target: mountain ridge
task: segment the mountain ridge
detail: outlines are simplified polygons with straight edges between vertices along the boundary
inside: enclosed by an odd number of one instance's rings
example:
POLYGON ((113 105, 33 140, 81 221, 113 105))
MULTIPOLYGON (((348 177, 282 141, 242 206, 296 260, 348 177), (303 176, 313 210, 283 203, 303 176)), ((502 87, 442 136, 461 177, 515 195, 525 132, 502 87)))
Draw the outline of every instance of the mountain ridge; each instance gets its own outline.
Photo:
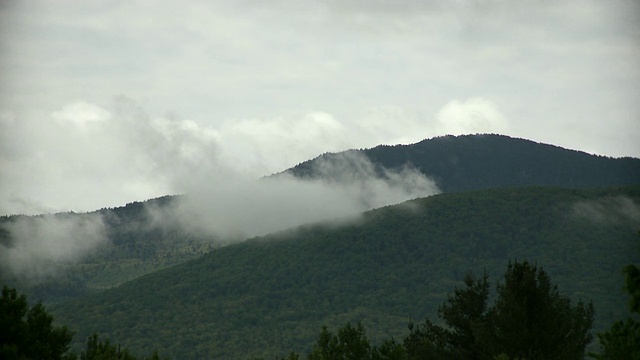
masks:
MULTIPOLYGON (((444 193, 458 192, 479 189, 530 186, 555 186, 568 188, 581 187, 616 186, 640 183, 640 158, 612 158, 502 135, 484 134, 480 135, 445 136, 428 139, 410 145, 382 145, 369 149, 325 154, 297 165, 274 177, 287 173, 303 180, 331 180, 330 175, 318 173, 314 164, 320 161, 344 161, 348 168, 350 158, 344 154, 363 154, 375 166, 376 176, 384 177, 387 169, 396 170, 408 166, 433 179, 444 193)), ((211 236, 197 234, 173 223, 155 219, 150 209, 161 209, 178 201, 185 195, 169 195, 141 202, 133 202, 121 207, 103 209, 84 214, 65 213, 54 215, 0 217, 0 246, 10 246, 8 226, 19 219, 31 220, 46 217, 78 217, 94 215, 102 217, 110 246, 88 255, 79 266, 62 263, 62 277, 35 286, 29 294, 31 298, 40 298, 51 302, 111 287, 145 274, 196 257, 217 247, 211 236)), ((7 279, 0 268, 0 278, 15 284, 21 284, 15 279, 7 279)))
POLYGON ((577 187, 621 186, 640 183, 640 159, 631 157, 620 157, 616 158, 591 154, 577 150, 568 149, 555 145, 537 142, 531 140, 494 134, 478 134, 480 135, 441 136, 406 145, 380 145, 372 148, 334 153, 327 153, 301 163, 283 172, 302 178, 315 178, 313 165, 323 159, 329 161, 343 153, 359 152, 365 155, 375 164, 388 169, 395 169, 407 165, 412 166, 428 177, 434 180, 442 192, 449 192, 497 187, 544 185, 554 186, 577 187))

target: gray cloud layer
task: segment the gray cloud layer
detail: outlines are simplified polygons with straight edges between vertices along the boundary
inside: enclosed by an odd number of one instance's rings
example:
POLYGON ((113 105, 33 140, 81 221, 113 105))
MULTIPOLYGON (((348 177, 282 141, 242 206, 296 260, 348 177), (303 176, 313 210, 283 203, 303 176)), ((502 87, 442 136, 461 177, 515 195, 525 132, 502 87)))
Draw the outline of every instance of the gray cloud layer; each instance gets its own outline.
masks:
POLYGON ((640 3, 634 0, 587 1, 331 1, 303 2, 283 0, 266 3, 254 1, 203 1, 150 3, 145 1, 29 2, 7 1, 0 6, 0 67, 4 78, 0 85, 0 213, 87 210, 180 191, 190 179, 183 174, 217 171, 243 173, 253 178, 279 171, 322 152, 374 146, 381 143, 411 142, 446 133, 498 132, 606 155, 639 157, 640 98, 640 3))
POLYGON ((301 180, 286 174, 260 180, 251 180, 232 176, 219 182, 212 182, 210 177, 200 179, 201 183, 191 183, 187 197, 174 208, 157 215, 167 219, 177 219, 182 226, 228 239, 242 239, 253 236, 266 234, 307 223, 318 222, 338 222, 354 220, 363 211, 412 199, 432 195, 439 192, 434 182, 415 169, 405 168, 399 171, 377 171, 369 159, 356 153, 347 153, 336 158, 332 161, 319 161, 316 166, 317 172, 326 178, 322 180, 301 180))

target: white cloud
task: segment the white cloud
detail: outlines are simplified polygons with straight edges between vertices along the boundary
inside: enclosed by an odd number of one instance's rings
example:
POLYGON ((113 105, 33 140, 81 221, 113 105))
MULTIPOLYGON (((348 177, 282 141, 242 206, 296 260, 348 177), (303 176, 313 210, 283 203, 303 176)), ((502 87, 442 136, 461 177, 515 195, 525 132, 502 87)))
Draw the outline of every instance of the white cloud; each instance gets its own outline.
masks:
POLYGON ((410 199, 432 195, 439 192, 434 182, 415 169, 405 168, 397 171, 378 169, 363 155, 353 152, 349 152, 316 163, 315 170, 325 179, 303 180, 284 174, 277 177, 258 180, 230 174, 224 176, 200 178, 198 183, 193 182, 187 196, 173 209, 152 209, 160 223, 175 221, 189 229, 213 234, 219 239, 244 239, 251 236, 262 235, 307 223, 323 221, 333 222, 350 220, 366 210, 405 201, 410 199))
POLYGON ((465 101, 454 100, 446 104, 439 112, 437 116, 438 125, 440 133, 458 135, 462 134, 485 133, 505 133, 508 129, 508 124, 505 117, 493 102, 483 98, 472 98, 465 101))
POLYGON ((84 127, 93 122, 103 122, 108 120, 111 118, 111 114, 107 111, 96 105, 81 101, 65 105, 61 110, 55 111, 51 114, 51 117, 56 120, 63 123, 68 122, 81 127, 84 127))
POLYGON ((347 150, 350 143, 345 126, 330 114, 316 111, 301 115, 284 118, 252 119, 238 120, 224 123, 219 131, 221 144, 224 151, 225 160, 230 164, 234 164, 237 170, 247 171, 257 176, 282 171, 291 166, 327 151, 347 150))

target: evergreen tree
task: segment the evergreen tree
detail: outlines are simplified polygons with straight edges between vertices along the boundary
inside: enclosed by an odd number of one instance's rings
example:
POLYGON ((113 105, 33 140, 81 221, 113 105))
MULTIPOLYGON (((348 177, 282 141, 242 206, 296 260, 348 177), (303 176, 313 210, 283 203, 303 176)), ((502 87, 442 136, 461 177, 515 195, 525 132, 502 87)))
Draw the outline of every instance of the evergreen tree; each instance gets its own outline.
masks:
POLYGON ((439 308, 438 313, 440 317, 445 323, 446 327, 437 326, 427 319, 423 325, 416 327, 411 323, 409 324, 410 334, 405 338, 404 345, 410 359, 449 359, 454 358, 463 360, 467 359, 471 360, 480 358, 480 350, 477 345, 475 329, 482 320, 487 308, 487 300, 489 293, 488 277, 485 273, 482 279, 475 279, 471 272, 464 277, 465 288, 455 289, 453 295, 449 295, 447 301, 439 308))
POLYGON ((50 360, 71 359, 75 357, 67 353, 73 334, 66 326, 57 327, 53 325, 53 317, 47 313, 41 301, 29 309, 25 295, 18 296, 16 290, 4 286, 0 300, 0 359, 43 359, 50 360))
POLYGON ((586 305, 581 302, 573 306, 568 298, 559 294, 556 286, 552 285, 546 271, 525 261, 521 263, 517 261, 508 265, 503 284, 498 284, 498 296, 494 306, 487 312, 486 319, 477 331, 480 343, 484 349, 485 358, 492 359, 501 353, 511 358, 520 358, 532 360, 539 359, 583 359, 585 349, 592 338, 589 331, 593 322, 593 305, 586 305))
POLYGON ((588 355, 599 360, 610 360, 621 359, 640 360, 640 321, 636 318, 640 312, 640 269, 634 265, 629 265, 625 267, 626 279, 626 289, 631 296, 629 304, 632 315, 624 321, 618 321, 614 323, 609 331, 598 334, 598 338, 601 348, 601 354, 592 353, 588 355))
POLYGON ((337 335, 332 334, 324 325, 312 352, 309 356, 309 360, 359 360, 371 358, 371 347, 366 335, 364 327, 359 323, 354 327, 349 323, 339 329, 337 335))

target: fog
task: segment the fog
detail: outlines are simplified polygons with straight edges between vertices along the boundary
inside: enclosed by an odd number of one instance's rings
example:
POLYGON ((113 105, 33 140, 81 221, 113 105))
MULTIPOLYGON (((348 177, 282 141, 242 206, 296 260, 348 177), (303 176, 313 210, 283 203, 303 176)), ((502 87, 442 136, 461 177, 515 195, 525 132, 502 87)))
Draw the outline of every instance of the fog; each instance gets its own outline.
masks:
POLYGON ((0 243, 0 270, 7 271, 21 278, 31 280, 41 280, 45 277, 56 275, 57 265, 74 262, 89 254, 102 246, 108 246, 108 241, 103 220, 98 214, 59 214, 53 215, 26 217, 26 216, 15 217, 9 222, 4 222, 2 228, 10 238, 9 243, 0 243))
POLYGON ((640 226, 640 205, 630 198, 622 196, 608 197, 602 198, 596 201, 584 201, 576 203, 573 207, 574 213, 577 217, 584 218, 597 223, 606 224, 627 224, 634 229, 640 226))
POLYGON ((314 164, 314 171, 320 176, 316 179, 300 179, 286 173, 264 179, 249 179, 234 175, 217 182, 204 178, 191 182, 187 196, 170 209, 151 209, 157 219, 178 221, 181 226, 224 239, 240 239, 269 233, 307 223, 322 222, 342 222, 355 219, 363 211, 387 205, 399 203, 410 199, 432 195, 440 191, 434 183, 418 171, 407 166, 397 171, 384 169, 378 170, 365 156, 355 152, 347 152, 328 160, 321 158, 314 164))
MULTIPOLYGON (((88 104, 77 104, 54 113, 55 122, 37 130, 42 141, 39 145, 52 148, 43 158, 34 157, 32 166, 41 165, 51 173, 48 181, 60 180, 66 190, 61 194, 70 199, 86 195, 102 199, 101 178, 109 179, 104 185, 107 195, 112 187, 121 186, 119 193, 146 197, 123 200, 111 207, 122 206, 128 202, 172 194, 186 195, 169 207, 146 207, 154 220, 142 227, 179 227, 202 238, 221 243, 233 242, 309 223, 340 223, 356 219, 363 211, 434 194, 439 191, 433 181, 409 166, 398 169, 386 169, 374 166, 362 153, 351 151, 318 158, 312 170, 318 178, 300 179, 286 173, 273 176, 261 176, 258 164, 271 145, 266 145, 254 151, 256 157, 245 156, 243 162, 234 156, 233 145, 242 142, 234 131, 201 127, 191 121, 170 116, 152 117, 133 101, 120 97, 108 111, 88 104), (87 188, 85 175, 97 181, 87 188), (78 173, 77 177, 68 177, 67 172, 78 173)), ((80 261, 101 246, 108 246, 104 220, 96 213, 82 215, 66 214, 29 217, 15 217, 4 227, 13 244, 2 248, 2 263, 14 273, 35 279, 53 273, 53 264, 80 261)), ((330 138, 337 125, 334 121, 319 114, 302 119, 298 129, 273 128, 271 144, 279 142, 281 146, 296 142, 297 134, 312 128, 330 138)), ((246 144, 259 137, 260 133, 242 129, 246 144)), ((302 154, 320 153, 312 147, 302 154)), ((34 128, 24 123, 24 131, 34 128)))

